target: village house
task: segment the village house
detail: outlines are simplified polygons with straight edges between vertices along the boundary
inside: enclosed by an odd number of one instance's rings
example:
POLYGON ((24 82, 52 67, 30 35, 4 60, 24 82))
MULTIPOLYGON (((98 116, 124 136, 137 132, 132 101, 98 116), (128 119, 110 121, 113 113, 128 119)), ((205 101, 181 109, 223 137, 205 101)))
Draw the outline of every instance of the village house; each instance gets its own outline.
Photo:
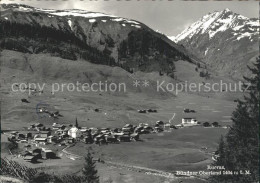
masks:
POLYGON ((57 130, 62 129, 62 130, 65 129, 66 126, 61 124, 55 123, 54 122, 52 126, 53 130, 57 130))
POLYGON ((38 159, 36 156, 28 155, 29 156, 25 156, 24 159, 25 161, 33 163, 36 163, 38 159))
POLYGON ((37 134, 39 134, 39 137, 44 138, 46 138, 51 135, 51 132, 49 131, 41 131, 37 134))
POLYGON ((57 137, 55 136, 48 136, 47 138, 47 142, 50 143, 54 142, 55 140, 56 142, 57 137))
POLYGON ((84 143, 88 144, 89 142, 89 144, 93 143, 93 138, 90 136, 85 136, 83 140, 84 143))
POLYGON ((33 125, 38 128, 45 126, 44 125, 40 123, 37 123, 33 125))
POLYGON ((136 141, 139 140, 139 134, 138 133, 134 133, 130 135, 130 137, 132 141, 136 141))
POLYGON ((162 121, 156 121, 156 125, 160 127, 163 127, 164 126, 164 122, 162 121))
POLYGON ((19 137, 17 138, 21 140, 25 139, 25 135, 21 133, 18 133, 17 137, 19 137))
POLYGON ((34 140, 35 142, 39 144, 46 145, 47 141, 47 138, 36 137, 34 140))
POLYGON ((118 136, 118 140, 121 142, 130 142, 131 141, 131 137, 127 135, 121 135, 123 136, 118 136))
POLYGON ((32 138, 32 133, 28 132, 28 134, 27 132, 25 136, 28 140, 28 138, 32 138))
POLYGON ((169 132, 171 131, 171 124, 172 123, 168 122, 164 124, 164 131, 169 132))
POLYGON ((154 128, 154 131, 158 133, 163 132, 164 131, 163 127, 157 124, 156 124, 154 128))
POLYGON ((86 127, 83 127, 79 130, 83 133, 85 133, 89 131, 86 127))
POLYGON ((56 158, 56 154, 51 150, 50 149, 42 148, 42 157, 46 159, 55 159, 56 158))
POLYGON ((182 125, 185 126, 197 125, 198 123, 196 119, 192 117, 186 117, 182 118, 182 125))

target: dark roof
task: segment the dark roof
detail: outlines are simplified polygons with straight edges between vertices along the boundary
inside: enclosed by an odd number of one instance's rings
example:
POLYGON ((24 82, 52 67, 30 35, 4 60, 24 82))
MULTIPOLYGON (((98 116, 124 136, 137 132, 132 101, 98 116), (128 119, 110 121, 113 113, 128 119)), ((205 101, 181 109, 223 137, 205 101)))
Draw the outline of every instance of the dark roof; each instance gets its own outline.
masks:
POLYGON ((24 160, 31 160, 35 158, 35 156, 32 156, 28 155, 30 156, 26 156, 25 155, 24 160))

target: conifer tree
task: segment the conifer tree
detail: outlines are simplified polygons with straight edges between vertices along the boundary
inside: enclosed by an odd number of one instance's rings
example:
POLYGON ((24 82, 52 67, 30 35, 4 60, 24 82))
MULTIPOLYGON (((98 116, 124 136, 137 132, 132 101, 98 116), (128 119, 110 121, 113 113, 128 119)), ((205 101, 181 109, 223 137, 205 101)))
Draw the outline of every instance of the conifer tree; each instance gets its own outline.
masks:
POLYGON ((260 80, 260 57, 258 57, 256 63, 254 64, 254 68, 249 68, 253 75, 253 78, 245 78, 246 81, 249 82, 250 88, 249 92, 245 90, 245 96, 243 100, 239 100, 236 110, 233 112, 232 119, 233 123, 228 133, 227 133, 225 141, 222 139, 218 149, 219 157, 213 165, 219 165, 224 166, 226 170, 234 171, 238 171, 240 173, 237 175, 233 175, 211 176, 211 182, 223 182, 230 183, 228 182, 244 183, 248 182, 253 183, 259 181, 259 102, 260 80), (251 173, 247 174, 246 170, 247 170, 251 173))
POLYGON ((99 181, 99 176, 96 174, 98 173, 95 166, 95 162, 93 161, 93 157, 92 157, 90 152, 88 150, 87 156, 85 158, 85 164, 83 170, 83 180, 87 183, 98 183, 99 181))

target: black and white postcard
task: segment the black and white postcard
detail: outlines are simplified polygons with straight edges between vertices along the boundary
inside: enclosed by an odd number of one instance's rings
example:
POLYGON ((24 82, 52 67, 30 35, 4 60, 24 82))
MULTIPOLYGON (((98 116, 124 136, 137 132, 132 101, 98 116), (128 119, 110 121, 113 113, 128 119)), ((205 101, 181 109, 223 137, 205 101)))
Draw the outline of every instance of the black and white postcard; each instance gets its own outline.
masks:
POLYGON ((0 183, 259 183, 259 100, 260 82, 259 31, 259 1, 189 1, 155 0, 0 0, 0 52, 1 140, 0 183))

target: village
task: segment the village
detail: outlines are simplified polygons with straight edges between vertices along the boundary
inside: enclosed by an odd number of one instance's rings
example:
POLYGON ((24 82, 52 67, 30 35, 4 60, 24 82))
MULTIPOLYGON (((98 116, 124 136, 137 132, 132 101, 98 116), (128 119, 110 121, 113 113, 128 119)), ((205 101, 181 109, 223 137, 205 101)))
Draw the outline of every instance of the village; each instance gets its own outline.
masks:
MULTIPOLYGON (((182 122, 177 125, 171 125, 171 120, 175 117, 175 112, 173 116, 168 122, 156 121, 154 126, 144 123, 139 123, 138 125, 126 124, 122 127, 116 128, 106 128, 84 127, 79 126, 77 117, 74 124, 64 124, 54 123, 50 126, 46 126, 41 123, 30 124, 27 130, 21 131, 11 131, 4 134, 8 136, 8 140, 17 146, 18 144, 22 145, 22 151, 17 153, 17 157, 21 158, 25 161, 33 163, 37 163, 39 159, 56 159, 60 157, 47 146, 51 144, 55 146, 64 146, 64 148, 72 146, 79 142, 87 144, 95 144, 99 146, 104 145, 127 142, 142 141, 140 137, 141 135, 146 134, 168 132, 172 132, 179 129, 187 127, 194 127, 194 126, 207 128, 210 127, 221 127, 218 122, 214 122, 211 124, 207 122, 202 123, 197 121, 195 117, 190 117, 190 116, 182 118, 182 122)), ((138 113, 152 113, 157 112, 157 110, 149 109, 137 110, 138 113)), ((195 110, 185 109, 184 108, 183 113, 195 113, 195 110)), ((59 113, 49 113, 50 117, 61 116, 59 113)), ((38 108, 39 112, 42 113, 48 111, 44 108, 38 108)), ((9 149, 9 150, 12 155, 11 149, 9 149)))

